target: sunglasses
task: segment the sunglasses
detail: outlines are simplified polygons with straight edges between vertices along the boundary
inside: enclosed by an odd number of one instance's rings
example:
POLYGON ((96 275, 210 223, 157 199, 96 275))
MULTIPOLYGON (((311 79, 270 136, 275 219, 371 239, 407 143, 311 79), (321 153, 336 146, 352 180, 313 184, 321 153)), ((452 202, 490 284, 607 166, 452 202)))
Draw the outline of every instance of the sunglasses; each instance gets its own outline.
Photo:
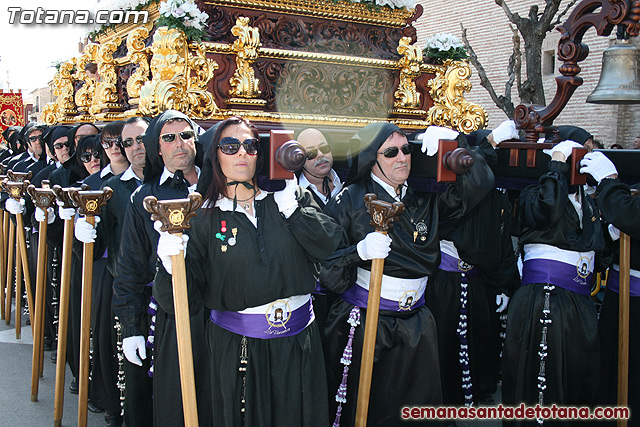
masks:
POLYGON ((324 143, 317 147, 318 148, 308 149, 306 151, 307 155, 306 156, 308 160, 314 159, 318 156, 318 152, 320 152, 324 154, 327 154, 331 152, 331 147, 326 143, 324 143))
POLYGON ((230 137, 226 137, 221 139, 218 147, 223 154, 230 155, 235 155, 239 150, 241 145, 244 149, 248 155, 255 155, 258 153, 259 145, 259 140, 256 138, 249 138, 242 142, 236 138, 230 137))
POLYGON ((384 155, 384 157, 388 158, 392 158, 396 157, 399 153, 401 150, 403 154, 408 155, 410 154, 412 150, 412 146, 409 144, 404 144, 403 146, 399 147, 396 146, 387 148, 387 149, 382 152, 378 152, 378 154, 380 154, 384 155))
POLYGON ((28 141, 34 143, 32 142, 36 142, 38 140, 43 140, 42 135, 37 135, 39 136, 30 136, 28 137, 28 141))
POLYGON ((54 143, 53 146, 54 149, 58 150, 63 148, 64 147, 69 147, 69 143, 68 141, 66 142, 58 143, 54 143))
POLYGON ((141 145, 143 144, 143 135, 139 135, 134 138, 128 138, 119 142, 119 144, 122 148, 126 148, 131 147, 134 143, 134 142, 141 145))
POLYGON ((92 157, 96 159, 100 159, 100 153, 97 151, 94 151, 90 152, 85 152, 80 155, 80 160, 84 163, 89 163, 92 159, 92 157))
POLYGON ((190 140, 194 138, 195 136, 195 132, 191 130, 189 131, 184 131, 177 133, 169 133, 161 135, 160 136, 163 142, 168 143, 173 143, 176 139, 179 134, 181 140, 185 142, 190 140))
POLYGON ((103 138, 101 142, 101 144, 104 149, 108 149, 118 142, 118 138, 103 138))

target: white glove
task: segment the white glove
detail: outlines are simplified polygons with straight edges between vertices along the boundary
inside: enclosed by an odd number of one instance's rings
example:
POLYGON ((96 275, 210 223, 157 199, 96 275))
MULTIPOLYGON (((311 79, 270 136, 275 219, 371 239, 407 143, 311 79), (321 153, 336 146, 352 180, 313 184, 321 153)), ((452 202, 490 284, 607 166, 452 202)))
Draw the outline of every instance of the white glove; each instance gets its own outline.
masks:
POLYGON ((298 184, 297 179, 294 175, 294 179, 286 180, 286 184, 284 189, 274 193, 274 199, 278 206, 279 211, 287 218, 288 218, 294 213, 298 206, 298 203, 295 192, 298 184))
POLYGON ((439 140, 455 140, 460 133, 456 131, 448 128, 437 126, 429 126, 424 133, 417 136, 415 139, 422 140, 422 145, 421 150, 429 156, 432 156, 437 153, 439 140))
POLYGON ((501 313, 505 311, 508 305, 510 298, 506 295, 503 293, 504 294, 496 295, 496 305, 498 306, 496 310, 496 313, 501 313))
POLYGON ((59 205, 58 211, 59 215, 59 217, 63 220, 70 220, 74 218, 76 212, 76 208, 65 208, 59 205))
POLYGON ((390 250, 390 246, 392 239, 387 235, 377 232, 371 232, 362 240, 357 245, 357 250, 358 254, 362 260, 383 259, 387 257, 390 250))
POLYGON ((584 148, 583 145, 571 140, 565 140, 556 145, 552 148, 543 150, 544 153, 552 156, 556 152, 560 152, 565 155, 565 158, 568 158, 572 153, 573 148, 584 148))
POLYGON ((601 152, 592 152, 586 154, 579 164, 581 165, 580 172, 582 174, 590 174, 599 184, 604 178, 618 173, 614 164, 601 152))
POLYGON ((162 224, 160 221, 154 221, 154 228, 160 235, 157 247, 157 256, 160 258, 165 269, 170 274, 172 274, 172 269, 171 256, 178 255, 182 250, 185 258, 186 258, 187 243, 189 239, 188 235, 184 234, 180 236, 164 231, 159 231, 162 224))
POLYGON ((609 224, 608 227, 608 231, 613 241, 615 241, 619 239, 620 237, 620 230, 613 225, 614 224, 609 224))
POLYGON ((492 133, 493 137, 495 143, 498 144, 506 140, 515 139, 519 139, 519 135, 514 121, 512 120, 508 120, 501 123, 497 128, 493 129, 492 133))
POLYGON ((16 201, 16 200, 12 198, 8 198, 5 203, 5 207, 11 214, 15 215, 23 213, 25 209, 25 202, 23 198, 20 199, 20 201, 16 201))
MULTIPOLYGON (((45 218, 45 212, 40 207, 36 207, 35 212, 35 218, 37 222, 44 222, 45 218)), ((54 222, 55 218, 55 213, 53 208, 49 207, 48 209, 47 207, 47 223, 50 224, 54 222)))
MULTIPOLYGON (((74 232, 76 239, 84 243, 94 243, 97 237, 97 233, 95 227, 87 222, 86 217, 80 217, 76 223, 74 232)), ((94 218, 96 226, 100 221, 100 217, 96 216, 94 218)))
POLYGON ((143 336, 132 336, 123 339, 122 344, 123 351, 126 358, 130 363, 140 366, 142 366, 142 359, 146 359, 146 342, 143 336))

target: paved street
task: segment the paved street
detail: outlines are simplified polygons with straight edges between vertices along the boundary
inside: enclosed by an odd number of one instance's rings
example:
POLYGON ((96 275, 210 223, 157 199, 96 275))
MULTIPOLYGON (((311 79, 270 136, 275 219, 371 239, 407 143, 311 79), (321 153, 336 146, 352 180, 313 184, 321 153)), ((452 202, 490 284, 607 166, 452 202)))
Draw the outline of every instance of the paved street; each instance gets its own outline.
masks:
MULTIPOLYGON (((11 325, 7 326, 5 320, 0 320, 0 427, 30 427, 53 426, 55 369, 56 365, 50 359, 51 352, 44 352, 44 360, 43 377, 40 381, 38 397, 38 402, 31 402, 32 337, 31 332, 31 327, 26 325, 23 319, 21 340, 15 340, 15 314, 12 309, 11 325)), ((71 375, 67 366, 62 426, 77 426, 77 410, 78 396, 69 393, 68 386, 71 380, 71 375)), ((88 427, 96 427, 105 425, 103 414, 95 414, 88 412, 88 427)))

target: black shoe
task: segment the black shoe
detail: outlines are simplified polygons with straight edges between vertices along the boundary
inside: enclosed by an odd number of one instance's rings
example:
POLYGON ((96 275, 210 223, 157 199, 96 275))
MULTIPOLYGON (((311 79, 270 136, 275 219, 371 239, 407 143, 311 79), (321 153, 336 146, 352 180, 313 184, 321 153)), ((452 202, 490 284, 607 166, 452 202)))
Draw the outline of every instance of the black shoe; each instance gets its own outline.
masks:
POLYGON ((53 349, 53 339, 50 337, 44 337, 43 346, 43 350, 46 351, 52 351, 53 349))
POLYGON ((50 360, 51 358, 52 363, 57 363, 57 349, 53 351, 52 352, 50 356, 50 360))
POLYGON ((90 399, 87 404, 87 408, 90 412, 95 413, 101 413, 105 411, 103 408, 99 408, 94 405, 90 399))
POLYGON ((78 383, 76 378, 73 378, 69 386, 69 391, 71 394, 75 394, 77 395, 79 391, 78 383))
POLYGON ((105 413, 105 417, 106 427, 121 427, 123 423, 123 418, 120 414, 120 412, 116 412, 108 411, 108 409, 105 413))

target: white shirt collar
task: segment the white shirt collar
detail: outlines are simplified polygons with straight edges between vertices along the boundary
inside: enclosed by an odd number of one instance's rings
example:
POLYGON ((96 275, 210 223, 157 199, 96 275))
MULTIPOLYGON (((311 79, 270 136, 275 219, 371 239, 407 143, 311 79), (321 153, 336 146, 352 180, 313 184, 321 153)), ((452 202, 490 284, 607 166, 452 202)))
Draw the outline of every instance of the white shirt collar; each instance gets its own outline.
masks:
MULTIPOLYGON (((218 208, 223 211, 233 212, 233 200, 223 196, 218 199, 218 200, 214 206, 218 208)), ((254 226, 257 227, 257 217, 250 214, 246 211, 238 204, 236 207, 235 212, 239 212, 247 216, 254 226)), ((267 197, 268 192, 261 190, 259 194, 257 194, 254 200, 261 200, 267 197)), ((210 207, 205 202, 204 208, 210 207)), ((254 210, 255 213, 255 207, 254 210)))
POLYGON ((142 178, 138 177, 133 170, 133 168, 131 164, 128 169, 121 175, 120 180, 124 181, 128 181, 132 179, 135 179, 142 182, 142 178))
MULTIPOLYGON (((159 180, 159 184, 161 185, 165 182, 170 178, 173 178, 174 174, 174 173, 169 172, 167 168, 165 166, 159 180)), ((188 191, 190 194, 195 191, 196 187, 197 187, 197 183, 188 187, 188 191)), ((198 177, 199 178, 201 173, 201 169, 197 166, 194 166, 198 177)))
POLYGON ((32 160, 37 161, 39 160, 36 158, 34 153, 29 149, 27 149, 28 155, 32 160))
POLYGON ((59 161, 55 161, 56 168, 60 168, 58 167, 62 166, 62 163, 59 161))
POLYGON ((378 177, 371 171, 371 178, 377 183, 393 198, 399 202, 406 194, 407 189, 408 185, 407 185, 406 181, 402 184, 401 193, 399 196, 396 192, 396 188, 395 188, 382 180, 378 177))
MULTIPOLYGON (((327 204, 329 200, 322 192, 318 190, 317 186, 309 181, 303 173, 299 176, 299 185, 304 188, 307 188, 313 191, 320 199, 325 204, 327 204)), ((343 185, 337 173, 332 169, 330 171, 330 176, 334 185, 334 188, 331 192, 331 198, 335 197, 342 189, 343 185)))
POLYGON ((110 163, 107 166, 103 168, 100 172, 100 178, 104 178, 106 175, 110 173, 113 174, 110 163))

